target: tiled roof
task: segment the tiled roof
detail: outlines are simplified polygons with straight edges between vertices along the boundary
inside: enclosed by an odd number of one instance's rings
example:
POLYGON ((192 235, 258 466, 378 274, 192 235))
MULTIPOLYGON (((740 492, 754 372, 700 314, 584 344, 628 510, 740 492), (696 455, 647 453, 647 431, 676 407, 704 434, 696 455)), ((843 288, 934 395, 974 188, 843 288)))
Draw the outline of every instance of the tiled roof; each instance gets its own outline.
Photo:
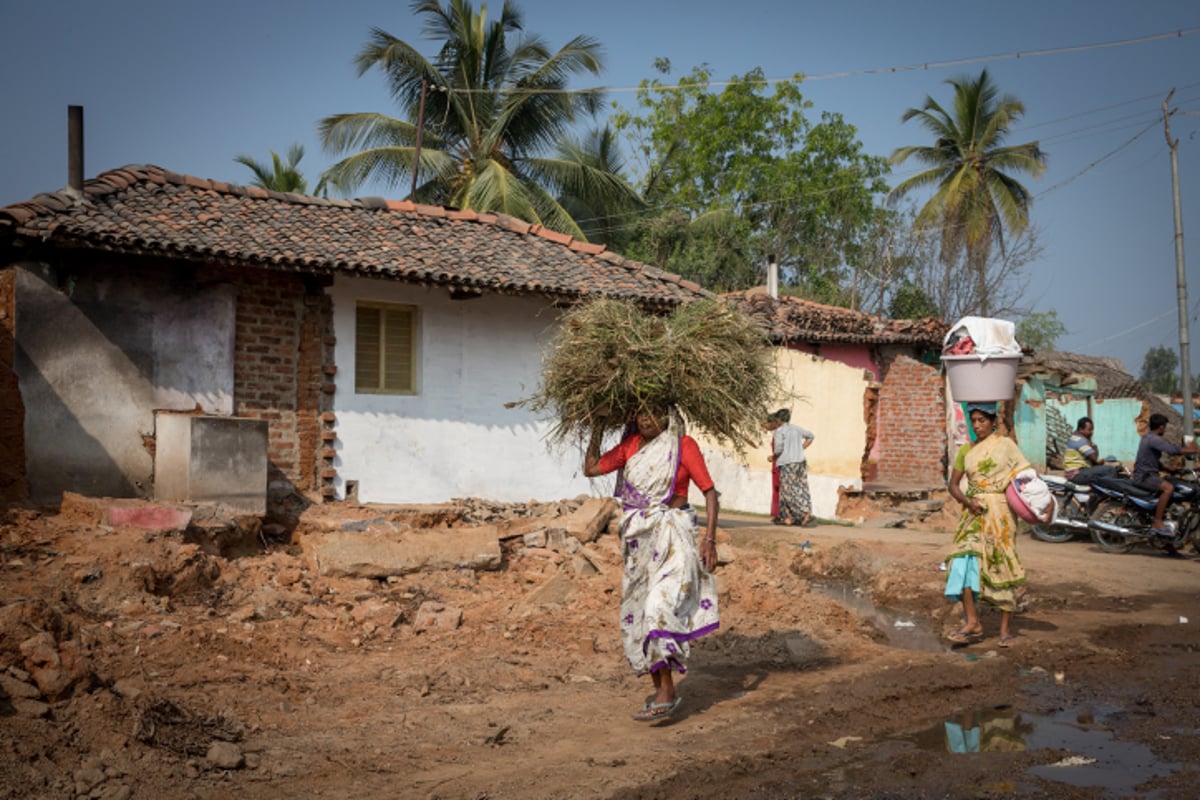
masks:
POLYGON ((1018 371, 1018 378, 1026 379, 1031 375, 1042 373, 1055 373, 1064 378, 1076 374, 1093 376, 1097 385, 1094 397, 1099 401, 1125 398, 1142 400, 1147 414, 1162 413, 1168 420, 1166 438, 1170 441, 1180 441, 1183 434, 1183 415, 1169 404, 1150 391, 1126 371, 1122 361, 1114 358, 1101 357, 1058 351, 1037 351, 1023 356, 1018 371))
POLYGON ((690 281, 559 233, 503 215, 461 211, 376 198, 341 200, 274 192, 172 173, 153 166, 130 166, 108 171, 85 183, 82 200, 65 190, 38 196, 29 201, 0 208, 0 253, 14 237, 48 245, 313 273, 346 273, 404 280, 469 293, 540 294, 563 299, 602 296, 631 299, 647 305, 669 306, 710 294, 690 281))
POLYGON ((845 308, 822 304, 796 297, 772 298, 759 288, 723 296, 738 308, 761 323, 773 341, 784 343, 813 343, 896 344, 925 346, 940 349, 949 326, 938 318, 930 317, 919 320, 892 320, 845 308))
POLYGON ((1019 377, 1041 373, 1055 373, 1064 378, 1074 374, 1087 375, 1096 379, 1097 385, 1095 395, 1096 399, 1127 398, 1149 399, 1150 392, 1130 374, 1126 370, 1122 362, 1118 359, 1057 351, 1036 351, 1023 356, 1019 369, 1019 377))

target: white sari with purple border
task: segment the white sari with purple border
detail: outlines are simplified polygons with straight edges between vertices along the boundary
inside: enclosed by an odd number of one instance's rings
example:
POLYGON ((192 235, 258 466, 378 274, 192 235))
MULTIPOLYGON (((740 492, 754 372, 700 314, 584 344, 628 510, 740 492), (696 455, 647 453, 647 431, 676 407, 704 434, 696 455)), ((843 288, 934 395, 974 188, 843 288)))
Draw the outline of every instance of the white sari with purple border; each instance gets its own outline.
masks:
POLYGON ((718 629, 719 623, 715 577, 704 569, 698 551, 696 515, 690 507, 676 509, 668 508, 679 463, 679 436, 674 420, 666 431, 646 444, 626 462, 615 496, 623 502, 622 539, 624 566, 620 620, 624 651, 634 671, 640 675, 666 667, 684 674, 691 641, 718 629))

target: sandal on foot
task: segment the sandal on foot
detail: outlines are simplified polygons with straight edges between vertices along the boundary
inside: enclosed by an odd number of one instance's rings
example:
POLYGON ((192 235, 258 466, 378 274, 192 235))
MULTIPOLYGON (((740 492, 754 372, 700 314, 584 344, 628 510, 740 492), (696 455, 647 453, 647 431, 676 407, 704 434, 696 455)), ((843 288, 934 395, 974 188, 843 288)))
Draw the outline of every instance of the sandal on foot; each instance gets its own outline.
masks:
POLYGON ((678 708, 682 701, 682 696, 677 696, 672 702, 657 703, 651 702, 646 704, 643 708, 633 714, 632 717, 635 721, 646 722, 653 722, 669 718, 678 708))
POLYGON ((981 641, 983 637, 982 631, 977 631, 965 629, 961 629, 946 635, 946 639, 955 644, 968 644, 981 641))
POLYGON ((1016 644, 1017 634, 1011 634, 1006 636, 1002 636, 997 642, 997 646, 1003 648, 1008 648, 1012 647, 1016 644))

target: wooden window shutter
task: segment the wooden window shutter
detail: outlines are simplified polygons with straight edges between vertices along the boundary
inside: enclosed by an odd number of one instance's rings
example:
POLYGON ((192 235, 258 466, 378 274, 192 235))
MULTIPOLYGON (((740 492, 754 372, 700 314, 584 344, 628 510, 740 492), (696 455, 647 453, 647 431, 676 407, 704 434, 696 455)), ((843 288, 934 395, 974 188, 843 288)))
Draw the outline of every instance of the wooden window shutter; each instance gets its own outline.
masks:
POLYGON ((376 303, 361 303, 357 306, 355 349, 355 388, 357 393, 412 394, 416 389, 416 308, 411 306, 376 303))

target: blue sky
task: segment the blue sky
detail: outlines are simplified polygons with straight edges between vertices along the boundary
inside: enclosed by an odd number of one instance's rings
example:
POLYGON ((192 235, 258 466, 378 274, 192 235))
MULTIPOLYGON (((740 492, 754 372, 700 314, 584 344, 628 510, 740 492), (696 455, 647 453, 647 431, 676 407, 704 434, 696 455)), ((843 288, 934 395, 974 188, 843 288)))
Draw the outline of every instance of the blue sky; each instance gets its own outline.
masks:
MULTIPOLYGON (((610 100, 631 107, 637 82, 652 76, 655 57, 669 57, 678 75, 706 62, 719 80, 760 66, 771 79, 806 73, 803 91, 819 111, 837 111, 856 127, 867 152, 887 156, 899 145, 926 143, 924 131, 899 119, 927 95, 948 102, 947 79, 987 67, 1001 88, 1023 100, 1027 113, 1011 141, 1040 140, 1050 166, 1042 179, 1025 181, 1036 197, 1032 215, 1046 251, 1032 270, 1027 300, 1035 311, 1056 310, 1070 332, 1058 342, 1061 349, 1120 358, 1135 375, 1149 347, 1178 345, 1171 176, 1161 114, 1161 102, 1174 87, 1172 133, 1178 140, 1185 243, 1191 241, 1188 273, 1193 369, 1200 372, 1200 161, 1200 32, 1124 46, 1114 43, 1200 27, 1200 4, 1186 0, 983 2, 750 0, 607 0, 523 0, 527 28, 556 48, 580 32, 599 38, 606 50, 607 69, 598 81, 578 84, 611 86, 610 100), (889 68, 957 61, 959 65, 893 71, 889 68), (1077 48, 1074 52, 1038 55, 1038 51, 1077 48)), ((48 0, 39 4, 0 0, 0 70, 6 77, 4 125, 0 125, 0 205, 18 202, 66 183, 66 106, 86 106, 86 176, 127 164, 150 163, 195 176, 247 183, 251 174, 232 159, 242 152, 263 161, 295 142, 306 146, 301 170, 313 180, 333 159, 322 152, 315 130, 319 118, 344 111, 394 111, 381 75, 356 76, 352 60, 373 25, 416 44, 422 28, 404 0, 258 0, 48 0)), ((365 186, 358 194, 403 197, 408 187, 365 186)), ((893 183, 914 169, 899 166, 893 183)))

